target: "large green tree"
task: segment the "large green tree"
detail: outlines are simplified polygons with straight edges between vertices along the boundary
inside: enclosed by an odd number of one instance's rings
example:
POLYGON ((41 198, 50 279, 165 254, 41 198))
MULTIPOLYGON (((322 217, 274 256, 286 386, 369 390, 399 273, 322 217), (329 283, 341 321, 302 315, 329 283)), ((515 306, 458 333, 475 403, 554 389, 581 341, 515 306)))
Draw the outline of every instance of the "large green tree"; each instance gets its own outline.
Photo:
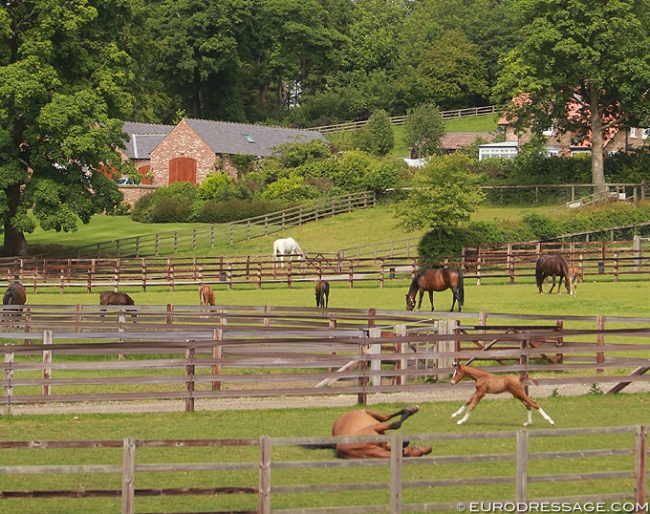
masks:
POLYGON ((604 134, 613 129, 634 126, 646 126, 650 117, 650 97, 648 91, 650 80, 650 2, 646 0, 519 0, 522 23, 521 41, 508 55, 498 89, 511 97, 526 92, 526 98, 515 105, 515 113, 522 126, 531 125, 538 133, 552 124, 561 131, 578 131, 590 139, 592 150, 592 182, 603 191, 605 187, 603 146, 604 134))
POLYGON ((131 112, 131 97, 124 92, 129 79, 129 58, 122 37, 131 17, 130 3, 122 0, 6 0, 0 10, 0 180, 0 210, 4 235, 3 255, 21 255, 29 253, 24 234, 36 227, 27 210, 31 207, 42 228, 63 231, 75 230, 77 221, 88 222, 93 214, 114 209, 123 197, 114 184, 101 170, 122 166, 119 155, 115 150, 121 139, 121 121, 117 118, 131 112))

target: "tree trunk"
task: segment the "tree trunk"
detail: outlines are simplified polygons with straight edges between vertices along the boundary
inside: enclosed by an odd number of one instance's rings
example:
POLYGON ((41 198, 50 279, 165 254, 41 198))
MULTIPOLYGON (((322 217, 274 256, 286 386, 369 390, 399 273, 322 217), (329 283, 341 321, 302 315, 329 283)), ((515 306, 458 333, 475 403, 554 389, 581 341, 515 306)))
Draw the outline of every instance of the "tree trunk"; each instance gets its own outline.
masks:
POLYGON ((595 187, 595 192, 598 198, 605 199, 607 191, 604 173, 604 148, 602 122, 602 114, 599 107, 599 98, 597 90, 592 86, 591 91, 590 105, 591 115, 591 131, 592 181, 595 187))
POLYGON ((276 90, 276 103, 272 113, 277 116, 281 113, 284 105, 287 99, 287 90, 286 83, 281 76, 278 79, 276 90))
POLYGON ((29 247, 22 231, 16 230, 11 223, 13 219, 16 215, 21 201, 21 188, 20 184, 15 184, 6 189, 6 193, 8 198, 8 210, 6 214, 6 220, 4 226, 4 243, 2 251, 2 255, 6 257, 13 256, 27 256, 29 253, 29 247))

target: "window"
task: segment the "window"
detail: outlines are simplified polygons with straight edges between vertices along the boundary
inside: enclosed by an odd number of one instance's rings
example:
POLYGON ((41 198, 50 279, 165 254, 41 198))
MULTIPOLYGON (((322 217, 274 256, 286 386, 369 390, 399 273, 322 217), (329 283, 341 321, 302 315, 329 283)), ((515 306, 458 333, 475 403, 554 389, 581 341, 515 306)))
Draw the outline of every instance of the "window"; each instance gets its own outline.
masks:
POLYGON ((629 129, 630 130, 629 135, 632 138, 636 138, 637 136, 636 130, 638 130, 634 127, 629 129))
POLYGON ((547 137, 553 136, 554 132, 553 126, 551 125, 550 127, 543 130, 542 134, 547 137))
POLYGON ((255 141, 253 137, 251 135, 242 133, 242 136, 250 143, 255 143, 255 141))
POLYGON ((518 154, 518 149, 516 144, 498 144, 479 145, 479 160, 491 158, 514 159, 518 154))

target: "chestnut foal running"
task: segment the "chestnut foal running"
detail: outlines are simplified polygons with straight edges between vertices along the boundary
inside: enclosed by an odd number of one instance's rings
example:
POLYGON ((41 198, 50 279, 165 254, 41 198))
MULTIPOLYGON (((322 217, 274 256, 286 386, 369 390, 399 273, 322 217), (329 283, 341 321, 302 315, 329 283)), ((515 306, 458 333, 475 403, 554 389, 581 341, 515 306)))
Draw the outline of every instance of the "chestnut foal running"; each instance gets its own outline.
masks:
POLYGON ((524 426, 528 426, 532 424, 532 414, 531 407, 536 409, 542 416, 546 420, 554 427, 555 423, 544 411, 535 400, 531 398, 526 394, 524 384, 526 380, 537 383, 531 379, 526 379, 522 376, 518 377, 514 375, 496 375, 485 371, 475 367, 454 362, 455 371, 450 384, 455 384, 462 380, 466 375, 475 381, 476 391, 465 403, 462 407, 451 416, 452 419, 460 415, 469 404, 469 408, 464 417, 457 421, 458 426, 464 423, 469 419, 471 413, 479 402, 487 393, 496 394, 508 392, 521 401, 526 407, 528 411, 528 419, 524 426))

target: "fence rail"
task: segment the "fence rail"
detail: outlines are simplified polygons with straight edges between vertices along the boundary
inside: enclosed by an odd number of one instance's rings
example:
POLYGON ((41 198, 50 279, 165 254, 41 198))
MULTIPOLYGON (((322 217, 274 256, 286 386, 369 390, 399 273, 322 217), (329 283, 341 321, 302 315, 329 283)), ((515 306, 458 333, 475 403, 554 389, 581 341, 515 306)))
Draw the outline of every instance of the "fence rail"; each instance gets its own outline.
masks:
POLYGON ((4 279, 8 282, 18 280, 26 286, 31 293, 54 289, 62 293, 73 288, 83 288, 89 293, 110 288, 116 290, 127 287, 145 290, 154 287, 163 287, 172 292, 177 288, 204 284, 231 289, 244 286, 285 285, 289 288, 296 284, 313 282, 318 279, 346 283, 351 288, 360 283, 374 282, 383 287, 395 280, 411 280, 425 263, 435 262, 463 270, 465 279, 474 279, 479 286, 487 280, 507 278, 510 283, 531 280, 535 275, 535 262, 541 253, 562 253, 571 265, 581 266, 586 278, 610 279, 616 282, 624 278, 650 274, 650 251, 643 244, 641 237, 637 236, 632 240, 587 242, 571 241, 466 246, 461 257, 443 257, 419 258, 411 238, 387 244, 341 250, 337 253, 307 253, 303 260, 285 258, 284 267, 269 255, 250 256, 84 259, 17 259, 3 262, 4 279))
POLYGON ((449 433, 405 435, 395 431, 391 436, 365 437, 281 438, 182 440, 137 440, 133 438, 103 441, 0 441, 0 453, 20 455, 65 450, 63 464, 29 465, 12 464, 3 459, 0 476, 19 475, 23 489, 0 491, 0 502, 10 502, 20 498, 24 505, 31 498, 120 498, 122 514, 132 514, 145 497, 212 495, 212 511, 229 495, 247 495, 250 510, 237 512, 294 514, 307 512, 313 514, 338 513, 422 511, 434 512, 459 509, 459 505, 476 509, 485 504, 514 506, 518 512, 528 505, 535 511, 542 504, 558 506, 583 503, 606 505, 617 501, 621 512, 647 512, 647 425, 541 430, 520 429, 515 431, 478 433, 449 433), (390 459, 346 460, 287 459, 283 454, 288 446, 322 444, 332 445, 340 442, 390 442, 392 454, 390 459), (113 475, 121 478, 121 488, 51 490, 24 487, 32 482, 29 475, 38 474, 49 481, 59 474, 113 475), (444 455, 404 458, 401 449, 405 440, 420 443, 425 442, 436 449, 453 440, 466 449, 479 440, 498 441, 490 454, 452 451, 444 455), (355 493, 348 498, 370 491, 375 495, 374 503, 361 506, 341 495, 324 503, 325 507, 287 508, 287 496, 330 493, 355 493), (548 482, 559 483, 588 484, 591 492, 597 487, 598 493, 548 497, 530 492, 529 486, 548 482), (167 472, 168 484, 180 473, 191 473, 204 487, 179 487, 147 488, 140 485, 149 473, 167 472), (574 438, 567 451, 533 451, 531 447, 553 438, 574 438), (485 498, 485 490, 496 485, 506 492, 499 498, 467 505, 467 486, 472 487, 473 498, 485 498), (384 480, 362 482, 360 470, 371 466, 387 469, 384 480), (330 480, 326 483, 315 483, 306 471, 328 468, 330 480), (172 448, 186 458, 185 462, 163 462, 170 454, 161 457, 161 448, 172 448), (502 466, 494 477, 481 470, 485 462, 514 464, 515 468, 502 466), (186 454, 192 448, 210 448, 210 458, 196 462, 196 454, 186 454), (103 464, 68 465, 78 455, 85 456, 85 461, 96 462, 104 457, 103 464), (106 458, 106 448, 123 451, 121 462, 106 458), (408 501, 408 493, 416 489, 425 492, 418 502, 408 501), (220 449, 235 450, 239 457, 238 462, 231 462, 220 449), (539 464, 551 460, 558 462, 550 473, 539 464), (228 487, 216 486, 232 476, 235 484, 228 487), (606 464, 608 471, 593 471, 606 464), (199 478, 207 472, 211 473, 212 478, 199 478), (148 456, 144 462, 139 457, 140 452, 148 456), (439 502, 440 495, 447 498, 446 502, 439 502))
POLYGON ((451 375, 453 359, 491 361, 501 371, 543 373, 562 371, 567 374, 539 377, 539 384, 553 386, 579 383, 616 384, 615 393, 634 382, 649 382, 647 353, 650 349, 650 318, 608 318, 606 329, 604 316, 557 320, 550 316, 490 315, 490 324, 486 313, 450 313, 423 320, 419 313, 369 310, 339 309, 324 313, 319 309, 173 306, 164 309, 154 306, 103 307, 95 306, 49 306, 22 312, 15 307, 3 311, 0 353, 4 375, 1 381, 3 413, 10 414, 12 406, 33 403, 156 400, 166 399, 184 402, 186 411, 193 411, 196 401, 223 398, 354 394, 363 405, 369 393, 416 392, 453 387, 446 383, 428 384, 424 380, 433 377, 439 380, 451 375), (568 322, 593 323, 594 329, 568 328, 568 322))
POLYGON ((376 202, 375 193, 366 191, 335 197, 321 199, 292 208, 227 224, 215 224, 189 230, 180 230, 120 239, 83 246, 77 249, 78 257, 93 257, 100 258, 104 255, 120 257, 137 257, 175 254, 179 252, 194 251, 199 247, 213 247, 216 241, 226 241, 230 244, 239 241, 267 235, 295 226, 357 209, 372 207, 376 202))
MULTIPOLYGON (((440 114, 443 120, 466 117, 472 117, 497 114, 502 111, 502 106, 492 105, 490 106, 477 107, 445 111, 441 111, 440 114)), ((315 127, 307 129, 322 133, 343 132, 361 129, 367 125, 368 120, 362 120, 353 122, 315 127)), ((400 116, 391 117, 391 123, 397 126, 405 124, 407 116, 400 116)))

